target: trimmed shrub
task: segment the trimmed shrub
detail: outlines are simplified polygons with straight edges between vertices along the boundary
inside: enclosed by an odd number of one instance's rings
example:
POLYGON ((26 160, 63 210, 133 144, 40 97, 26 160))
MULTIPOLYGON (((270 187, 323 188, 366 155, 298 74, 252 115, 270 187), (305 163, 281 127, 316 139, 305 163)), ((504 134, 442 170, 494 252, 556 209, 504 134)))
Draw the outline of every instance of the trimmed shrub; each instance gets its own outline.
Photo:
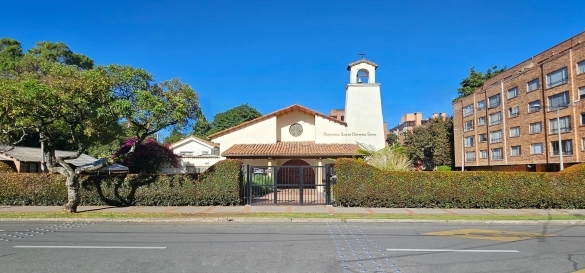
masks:
POLYGON ((451 166, 445 165, 440 165, 442 166, 438 166, 436 170, 439 171, 449 171, 453 170, 451 168, 451 166))
POLYGON ((334 189, 335 203, 342 206, 383 207, 406 207, 421 208, 425 207, 456 208, 585 208, 585 163, 580 167, 574 166, 567 168, 567 172, 555 173, 513 172, 420 172, 398 171, 382 171, 357 160, 347 159, 339 159, 336 164, 336 169, 338 181, 334 189))

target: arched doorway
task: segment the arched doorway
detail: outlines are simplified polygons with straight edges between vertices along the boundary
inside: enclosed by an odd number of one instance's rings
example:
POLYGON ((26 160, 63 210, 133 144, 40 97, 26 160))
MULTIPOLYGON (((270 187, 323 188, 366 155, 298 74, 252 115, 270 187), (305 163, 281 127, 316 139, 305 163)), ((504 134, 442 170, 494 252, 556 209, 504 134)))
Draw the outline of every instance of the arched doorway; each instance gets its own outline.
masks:
POLYGON ((278 170, 277 177, 277 183, 281 185, 286 184, 288 188, 296 188, 300 187, 302 182, 303 187, 310 187, 315 185, 315 173, 313 169, 310 164, 303 160, 298 159, 294 159, 285 162, 278 170))

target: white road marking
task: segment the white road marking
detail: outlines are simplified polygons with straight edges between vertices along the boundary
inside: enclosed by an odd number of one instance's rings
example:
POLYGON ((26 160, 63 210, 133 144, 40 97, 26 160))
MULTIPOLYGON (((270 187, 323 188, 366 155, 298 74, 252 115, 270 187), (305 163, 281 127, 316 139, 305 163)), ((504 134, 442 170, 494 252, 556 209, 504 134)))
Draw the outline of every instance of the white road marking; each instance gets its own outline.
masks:
POLYGON ((143 247, 123 246, 32 246, 25 245, 21 246, 13 246, 13 248, 31 248, 52 249, 165 249, 168 247, 151 247, 147 246, 143 247))
POLYGON ((472 250, 474 249, 469 250, 465 250, 445 249, 385 249, 388 251, 393 251, 400 252, 398 251, 407 252, 471 252, 492 253, 517 253, 520 251, 514 250, 472 250))

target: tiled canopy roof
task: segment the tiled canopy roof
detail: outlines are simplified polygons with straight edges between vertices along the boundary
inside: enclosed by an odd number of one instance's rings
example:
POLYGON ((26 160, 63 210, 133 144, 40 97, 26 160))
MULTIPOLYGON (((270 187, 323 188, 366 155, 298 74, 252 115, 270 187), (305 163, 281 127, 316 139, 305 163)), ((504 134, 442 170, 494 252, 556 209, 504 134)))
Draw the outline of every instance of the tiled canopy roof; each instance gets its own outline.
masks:
POLYGON ((365 63, 374 66, 376 68, 379 66, 375 63, 371 61, 364 59, 360 59, 360 60, 353 62, 348 65, 347 70, 350 71, 352 66, 359 65, 357 64, 365 63))
POLYGON ((312 141, 306 141, 304 142, 283 142, 268 144, 237 144, 231 147, 222 153, 222 156, 228 157, 249 156, 319 156, 323 157, 332 156, 355 156, 359 146, 356 144, 325 144, 321 143, 317 144, 312 141))

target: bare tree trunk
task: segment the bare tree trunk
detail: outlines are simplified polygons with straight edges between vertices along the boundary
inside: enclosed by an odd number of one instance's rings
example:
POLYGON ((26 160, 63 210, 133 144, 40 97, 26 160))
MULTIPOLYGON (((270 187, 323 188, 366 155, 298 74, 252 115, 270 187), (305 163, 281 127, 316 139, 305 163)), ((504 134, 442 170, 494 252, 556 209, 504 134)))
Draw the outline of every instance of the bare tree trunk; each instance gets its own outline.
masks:
POLYGON ((80 202, 79 191, 79 176, 76 172, 72 172, 67 175, 66 182, 67 189, 68 193, 68 202, 64 207, 64 211, 66 212, 70 212, 72 213, 77 212, 77 208, 80 202))

